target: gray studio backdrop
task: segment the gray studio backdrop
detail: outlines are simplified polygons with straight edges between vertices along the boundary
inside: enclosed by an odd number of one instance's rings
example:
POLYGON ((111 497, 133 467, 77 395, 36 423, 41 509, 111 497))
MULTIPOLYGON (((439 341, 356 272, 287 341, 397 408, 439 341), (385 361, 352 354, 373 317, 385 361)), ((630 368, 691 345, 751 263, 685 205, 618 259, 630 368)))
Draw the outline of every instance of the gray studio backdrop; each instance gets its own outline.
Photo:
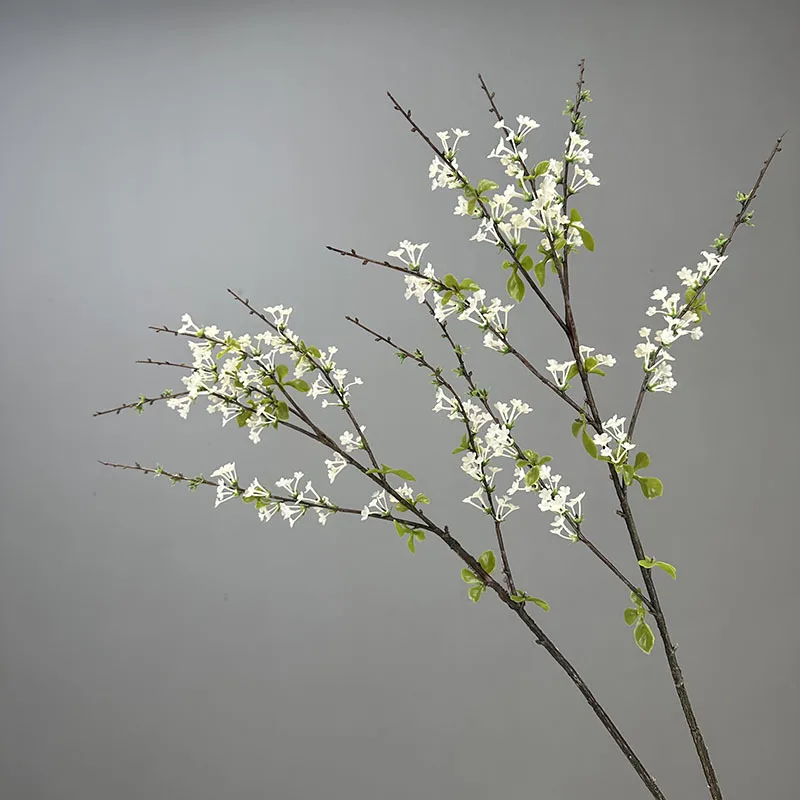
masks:
MULTIPOLYGON (((165 407, 93 420, 92 412, 181 385, 175 372, 133 363, 136 358, 187 358, 185 343, 147 330, 147 325, 179 325, 181 313, 240 332, 259 332, 224 289, 235 288, 259 305, 292 304, 294 326, 309 342, 340 347, 340 363, 365 380, 353 399, 382 460, 414 471, 434 513, 478 552, 491 544, 491 530, 460 499, 473 490, 450 453, 461 435, 458 426, 432 414, 433 391, 422 371, 403 365, 343 319, 346 312, 451 366, 423 308, 404 301, 398 277, 328 253, 329 243, 381 258, 402 239, 432 242, 426 254, 439 270, 472 276, 501 294, 504 276, 491 245, 468 242, 473 225, 452 215, 455 195, 428 188, 429 154, 385 98, 389 88, 430 133, 455 125, 471 129, 459 160, 469 175, 505 178, 485 156, 497 138, 475 75, 482 70, 507 117, 529 113, 543 125, 529 140, 534 159, 555 154, 564 138, 563 99, 572 93, 580 56, 593 97, 587 129, 602 185, 579 202, 598 249, 574 258, 574 290, 583 339, 620 360, 597 390, 606 412, 629 413, 641 372, 632 352, 650 295, 730 226, 736 190, 750 186, 778 134, 791 129, 756 206, 757 227, 741 231, 712 293, 705 339, 678 345, 676 394, 648 398, 636 438, 667 487, 663 499, 635 502, 648 552, 678 566, 679 581, 658 576, 696 709, 729 800, 797 797, 798 639, 796 236, 798 213, 797 6, 791 2, 325 3, 29 2, 3 3, 0 20, 0 246, 3 392, 0 566, 0 797, 10 800, 278 800, 526 797, 536 800, 635 800, 645 790, 574 687, 513 616, 491 596, 473 606, 452 553, 430 538, 412 557, 389 526, 345 520, 258 523, 251 506, 230 503, 214 511, 213 494, 99 466, 100 458, 207 474, 230 459, 266 485, 298 469, 325 486, 324 452, 279 434, 256 445, 200 408, 185 422, 165 407)), ((703 783, 658 644, 649 658, 637 651, 621 618, 628 594, 582 547, 556 539, 532 501, 509 524, 508 540, 519 582, 553 606, 541 622, 589 681, 671 798, 703 798, 703 783)), ((606 477, 569 436, 570 412, 510 362, 483 349, 473 331, 463 332, 473 360, 497 399, 522 396, 536 409, 519 427, 525 445, 554 455, 568 485, 586 491, 587 532, 632 575, 635 571, 606 477)), ((564 344, 533 301, 514 314, 515 335, 536 363, 569 357, 564 344)), ((361 506, 371 489, 345 472, 331 496, 361 506)), ((337 435, 346 423, 330 408, 321 416, 337 435)))

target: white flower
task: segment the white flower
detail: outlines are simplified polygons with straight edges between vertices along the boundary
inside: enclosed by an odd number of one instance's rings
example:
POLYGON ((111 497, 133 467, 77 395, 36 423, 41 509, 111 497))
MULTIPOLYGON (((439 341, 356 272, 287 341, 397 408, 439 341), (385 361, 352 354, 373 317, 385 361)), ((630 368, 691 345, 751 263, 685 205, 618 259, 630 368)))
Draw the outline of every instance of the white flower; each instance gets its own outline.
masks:
POLYGON ((389 515, 390 511, 385 490, 381 489, 372 494, 370 502, 363 507, 361 514, 361 521, 365 520, 372 514, 383 516, 389 515))
POLYGON ((463 499, 464 503, 474 506, 480 510, 486 511, 490 508, 484 499, 484 492, 483 488, 480 488, 471 495, 463 499))
POLYGON ((264 311, 271 316, 274 323, 280 330, 286 327, 288 320, 293 310, 290 306, 288 309, 281 305, 278 305, 264 308, 264 311))
POLYGON ((325 460, 325 463, 329 480, 332 485, 337 475, 346 467, 348 463, 340 453, 333 453, 332 458, 325 460))
POLYGON ((554 381, 559 389, 565 389, 567 384, 567 375, 571 367, 575 365, 575 361, 559 362, 553 359, 548 359, 546 369, 550 372, 553 377, 554 381))
MULTIPOLYGON (((356 436, 350 431, 345 431, 339 438, 340 443, 347 453, 351 453, 356 450, 364 448, 362 437, 360 435, 356 436)), ((363 432, 365 430, 365 426, 361 426, 359 431, 363 432)))
POLYGON ((251 483, 245 491, 243 495, 246 498, 255 497, 268 498, 272 497, 270 491, 263 487, 256 477, 251 483))
POLYGON ((285 503, 280 503, 280 512, 283 518, 289 522, 291 529, 298 519, 305 514, 307 510, 307 506, 285 503))
POLYGON ((291 495, 296 498, 299 496, 298 486, 299 480, 303 477, 304 473, 302 472, 295 472, 292 479, 284 477, 275 482, 277 486, 285 490, 291 495))
POLYGON ((497 521, 502 521, 514 511, 519 510, 520 507, 510 502, 508 496, 500 496, 497 503, 496 516, 497 521))
POLYGON ((420 258, 425 249, 429 246, 429 243, 413 244, 408 240, 404 240, 399 243, 399 249, 387 252, 389 256, 396 257, 410 268, 418 268, 420 258))
POLYGON ((213 472, 210 477, 218 477, 217 491, 215 508, 232 497, 239 495, 238 481, 235 466, 235 462, 229 462, 213 472))

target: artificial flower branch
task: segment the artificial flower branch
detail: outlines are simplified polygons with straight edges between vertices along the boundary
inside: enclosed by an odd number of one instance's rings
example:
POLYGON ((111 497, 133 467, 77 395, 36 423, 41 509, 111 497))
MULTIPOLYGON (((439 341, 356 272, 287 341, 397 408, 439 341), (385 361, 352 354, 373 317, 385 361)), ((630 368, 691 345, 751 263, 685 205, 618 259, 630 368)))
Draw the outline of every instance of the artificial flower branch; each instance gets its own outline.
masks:
POLYGON ((571 125, 560 158, 545 160, 529 170, 524 139, 540 125, 528 116, 517 116, 517 130, 507 125, 485 80, 478 76, 502 139, 487 157, 498 159, 516 183, 490 197, 497 184, 484 178, 473 186, 456 162, 458 142, 470 132, 456 128, 438 133, 439 148, 389 92, 393 105, 434 154, 429 170, 432 188, 451 188, 461 192, 454 213, 479 222, 473 241, 488 241, 510 257, 501 265, 511 273, 506 287, 511 298, 521 304, 528 286, 565 334, 574 361, 547 360, 548 378, 509 341, 508 314, 513 308, 496 297, 487 302, 485 291, 472 279, 438 278, 430 262, 423 270, 420 258, 427 245, 404 241, 390 254, 403 266, 332 247, 328 250, 403 274, 407 297, 425 305, 455 355, 470 398, 465 400, 421 350, 410 351, 350 316, 349 321, 429 372, 436 389, 435 411, 462 423, 467 430, 454 453, 462 453, 461 469, 480 486, 463 501, 492 517, 506 586, 491 576, 497 562, 491 549, 476 557, 421 507, 431 501, 408 486, 393 487, 390 475, 414 482, 411 473, 380 464, 350 405, 349 388, 362 382, 333 361, 334 346, 325 353, 308 345, 286 326, 292 310, 276 305, 261 312, 232 290, 227 291, 269 330, 252 338, 196 326, 187 313, 180 331, 162 327, 153 330, 188 336, 195 364, 148 360, 143 362, 188 370, 183 392, 166 391, 95 415, 142 409, 163 399, 184 418, 200 396, 208 397, 208 411, 249 429, 249 439, 258 444, 263 429, 285 427, 318 443, 333 455, 325 461, 331 485, 344 467, 353 467, 379 489, 361 510, 337 506, 307 483, 301 491, 302 471, 275 483, 289 494, 273 494, 255 481, 243 492, 233 463, 225 464, 212 475, 218 482, 134 466, 103 462, 108 466, 151 472, 196 485, 217 485, 217 505, 235 496, 254 504, 263 522, 279 511, 290 525, 313 509, 322 525, 331 513, 360 514, 363 521, 373 515, 393 523, 413 554, 416 542, 432 532, 466 565, 461 574, 475 603, 489 587, 515 614, 574 682, 654 798, 663 800, 663 793, 578 673, 527 611, 528 601, 549 611, 548 603, 516 589, 500 523, 518 508, 510 499, 517 492, 537 492, 540 510, 554 513, 551 532, 571 541, 581 541, 630 591, 634 607, 625 610, 625 623, 633 627, 635 643, 648 654, 655 642, 645 614, 655 618, 673 683, 713 800, 722 800, 722 792, 688 695, 652 574, 654 566, 675 577, 675 567, 646 555, 631 507, 627 488, 637 482, 648 500, 662 494, 661 480, 641 473, 651 461, 631 440, 646 392, 671 392, 674 386, 669 346, 685 334, 696 340, 703 335, 698 323, 706 309, 705 289, 727 257, 727 247, 739 226, 752 224, 750 206, 784 137, 779 138, 749 194, 736 194, 740 207, 727 238, 720 235, 695 272, 684 267, 677 275, 687 288, 685 300, 661 287, 651 295, 662 307, 648 307, 647 316, 661 315, 667 324, 650 342, 650 328, 642 328, 634 355, 643 360, 644 376, 627 432, 624 417, 602 418, 590 379, 617 360, 581 343, 572 307, 569 254, 581 247, 593 252, 595 241, 568 200, 584 188, 601 182, 587 167, 593 157, 583 136, 585 120, 580 107, 592 98, 584 86, 584 60, 580 62, 575 99, 566 102, 571 125), (480 327, 485 347, 516 358, 525 369, 578 413, 571 430, 592 458, 605 461, 646 590, 641 591, 581 532, 583 492, 573 497, 544 456, 522 448, 511 432, 515 418, 532 410, 523 400, 490 403, 488 390, 479 388, 465 362, 463 349, 451 335, 446 318, 453 314, 480 327), (301 394, 341 409, 355 429, 335 438, 328 434, 298 402, 301 394), (512 486, 496 498, 496 459, 513 458, 516 465, 512 486), (558 312, 543 291, 548 265, 558 278, 564 312, 558 312), (522 231, 541 232, 538 264, 527 253, 522 231), (570 379, 578 376, 584 400, 580 405, 569 393, 570 379), (287 355, 294 363, 294 378, 286 364, 276 363, 276 355, 287 355), (308 373, 317 375, 312 386, 302 377, 308 373), (364 449, 368 465, 353 454, 364 449), (521 211, 512 203, 519 198, 525 202, 521 211), (231 353, 220 369, 215 362, 231 353))
MULTIPOLYGON (((405 359, 413 361, 430 372, 434 379, 433 383, 444 386, 454 397, 458 397, 456 391, 450 383, 442 377, 442 369, 430 363, 420 350, 412 351, 397 344, 392 339, 367 326, 358 319, 348 316, 344 317, 359 328, 373 336, 376 341, 385 343, 405 359)), ((582 531, 581 524, 571 515, 566 515, 566 522, 576 541, 582 542, 633 594, 637 595, 645 606, 652 612, 653 608, 648 597, 625 576, 619 569, 582 531)), ((495 423, 501 423, 497 413, 488 401, 488 392, 478 389, 472 380, 472 373, 467 370, 461 350, 450 337, 444 321, 439 323, 459 359, 459 372, 466 380, 470 388, 470 394, 478 399, 495 423)), ((510 566, 508 566, 501 534, 498 531, 498 544, 510 582, 510 566)), ((511 445, 515 450, 517 459, 524 461, 527 457, 525 452, 514 438, 511 445)), ((472 449, 474 449, 474 441, 471 432, 469 438, 472 449)), ((433 309, 426 300, 429 310, 433 315, 433 309)), ((463 414, 463 404, 459 401, 463 414)))

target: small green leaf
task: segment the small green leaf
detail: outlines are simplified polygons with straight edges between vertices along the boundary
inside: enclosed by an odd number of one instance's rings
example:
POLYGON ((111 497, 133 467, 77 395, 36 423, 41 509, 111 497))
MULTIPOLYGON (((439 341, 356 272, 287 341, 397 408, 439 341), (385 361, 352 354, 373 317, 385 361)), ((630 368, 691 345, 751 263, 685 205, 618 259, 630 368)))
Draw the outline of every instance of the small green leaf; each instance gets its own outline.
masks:
POLYGON ((468 449, 469 446, 467 434, 464 434, 460 445, 452 451, 452 454, 456 454, 463 451, 468 449))
POLYGON ((549 168, 549 161, 545 160, 540 162, 537 164, 534 172, 534 176, 538 177, 544 174, 549 168))
POLYGON ((245 426, 249 418, 252 416, 253 412, 250 410, 244 410, 236 416, 237 423, 240 428, 245 426))
POLYGON ((578 222, 582 221, 582 217, 575 207, 570 209, 569 216, 570 222, 578 222))
POLYGON ((487 179, 481 179, 478 184, 476 188, 477 194, 482 194, 485 192, 493 190, 498 188, 498 184, 491 181, 487 179))
POLYGON ((448 288, 452 289, 457 290, 459 286, 458 281, 455 276, 451 274, 448 274, 444 276, 443 282, 448 288))
POLYGON ((636 471, 647 468, 650 463, 650 459, 648 454, 644 451, 641 451, 636 454, 634 465, 634 468, 636 471))
POLYGON ((624 617, 626 625, 631 626, 636 622, 639 617, 639 613, 637 609, 631 608, 626 608, 624 612, 624 617))
POLYGON ((289 419, 289 409, 287 403, 280 401, 277 405, 275 411, 275 415, 277 416, 278 420, 285 421, 289 419))
POLYGON ((535 466, 529 470, 525 476, 525 480, 526 486, 532 487, 538 482, 540 475, 540 470, 539 466, 535 466))
POLYGON ((415 553, 415 539, 413 535, 408 537, 407 544, 408 548, 411 553, 415 553))
POLYGON ((479 562, 483 568, 487 573, 491 574, 495 568, 496 564, 496 559, 492 550, 485 550, 479 557, 479 562))
POLYGON ((654 566, 664 571, 674 579, 677 577, 676 572, 676 568, 672 565, 666 562, 660 561, 656 561, 654 566))
POLYGON ((301 379, 296 379, 291 381, 290 381, 285 384, 291 386, 299 391, 304 392, 309 392, 310 388, 309 384, 305 381, 301 379))
POLYGON ((430 499, 424 494, 418 494, 415 499, 414 503, 430 504, 430 499))
POLYGON ((283 383, 284 379, 289 373, 289 367, 284 364, 279 364, 276 368, 276 372, 278 376, 279 383, 283 383))
POLYGON ((485 590, 485 586, 482 584, 478 584, 473 586, 469 589, 468 594, 470 598, 473 602, 477 603, 485 590))
POLYGON ((597 459, 598 457, 598 451, 597 446, 584 428, 582 434, 582 440, 583 446, 586 451, 592 458, 597 459))
POLYGON ((416 481, 415 477, 407 471, 402 469, 389 469, 383 474, 392 474, 397 476, 407 481, 416 481))
POLYGON ((534 265, 534 272, 537 279, 539 283, 540 287, 544 287, 545 283, 546 270, 546 266, 548 259, 544 259, 534 265))
POLYGON ((461 282, 459 287, 461 290, 476 291, 480 289, 479 285, 471 279, 467 278, 461 282))
POLYGON ((539 598, 533 597, 528 597, 527 599, 535 604, 547 612, 551 609, 549 605, 545 600, 539 598))
POLYGON ((406 525, 399 521, 395 519, 394 525, 397 532, 400 537, 404 536, 409 530, 406 525))
POLYGON ((638 646, 644 653, 648 654, 652 651, 655 641, 653 632, 647 623, 642 618, 637 625, 634 631, 634 638, 638 646))
POLYGON ((620 473, 622 474, 624 482, 626 486, 631 486, 634 480, 634 469, 631 465, 625 464, 620 469, 620 473))
POLYGON ((578 434, 582 431, 586 423, 585 419, 576 419, 572 424, 572 433, 573 437, 577 438, 578 434))
POLYGON ((534 264, 533 259, 529 256, 524 256, 520 261, 521 267, 528 272, 532 269, 534 264))
POLYGON ((523 300, 525 293, 525 286, 522 280, 519 276, 516 267, 507 281, 507 288, 509 296, 517 302, 521 302, 523 300))
POLYGON ((479 579, 476 576, 472 571, 464 567, 461 572, 461 577, 464 582, 469 584, 476 583, 480 583, 479 579))
POLYGON ((663 484, 658 478, 652 477, 644 477, 636 476, 636 480, 639 482, 643 495, 648 499, 652 499, 661 496, 663 493, 663 484))
POLYGON ((477 200, 473 197, 468 200, 467 209, 469 216, 473 215, 477 205, 477 200))
POLYGON ((319 358, 321 357, 321 353, 319 349, 315 347, 311 346, 312 347, 308 347, 308 353, 315 358, 319 358))
POLYGON ((579 374, 579 369, 577 364, 572 364, 567 373, 564 379, 568 382, 574 378, 579 374))
POLYGON ((515 248, 515 256, 517 259, 521 259, 527 249, 528 245, 527 243, 519 243, 515 248))
POLYGON ((579 234, 585 247, 588 251, 593 252, 595 248, 594 240, 592 236, 589 231, 584 228, 577 228, 579 234))

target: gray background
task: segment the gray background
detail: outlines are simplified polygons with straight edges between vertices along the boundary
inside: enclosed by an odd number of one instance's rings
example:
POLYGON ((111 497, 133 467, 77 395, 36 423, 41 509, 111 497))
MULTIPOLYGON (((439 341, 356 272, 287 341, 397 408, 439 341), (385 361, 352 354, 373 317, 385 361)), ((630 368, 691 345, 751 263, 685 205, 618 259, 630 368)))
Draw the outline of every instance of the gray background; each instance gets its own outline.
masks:
MULTIPOLYGON (((705 339, 677 347, 677 392, 648 399, 636 437, 668 490, 657 502, 635 501, 648 552, 679 566, 679 581, 658 578, 697 711, 729 799, 796 797, 798 701, 796 466, 798 440, 796 363, 798 115, 796 96, 798 11, 795 3, 600 2, 518 3, 28 3, 3 2, 0 31, 0 246, 3 391, 0 568, 0 796, 9 800, 409 798, 642 798, 645 790, 570 682, 497 601, 468 602, 453 555, 430 539, 413 558, 389 527, 345 521, 260 524, 243 503, 213 510, 213 496, 99 466, 98 457, 207 474, 230 459, 266 484, 301 468, 323 486, 325 454, 285 436, 268 437, 257 447, 200 409, 185 422, 164 407, 93 420, 90 413, 180 384, 168 370, 132 364, 137 357, 187 358, 185 344, 147 331, 147 324, 178 325, 181 313, 237 331, 258 331, 224 291, 230 285, 261 305, 294 304, 296 327, 309 341, 340 346, 340 363, 365 379, 355 405, 382 459, 414 471, 436 514, 478 552, 491 544, 490 530, 459 499, 473 489, 449 453, 461 431, 433 414, 430 384, 342 320, 348 312, 449 364, 424 311, 403 301, 400 280, 325 252, 329 243, 381 257, 402 238, 432 242, 426 255, 438 268, 472 276, 499 293, 503 276, 491 247, 468 242, 472 224, 451 215, 455 195, 428 189, 428 154, 384 97, 390 88, 430 133, 452 125, 472 129, 459 160, 468 174, 504 178, 483 156, 497 141, 475 75, 482 70, 507 117, 528 112, 543 125, 530 139, 533 157, 555 155, 564 137, 563 99, 573 93, 577 59, 587 58, 588 132, 602 184, 579 201, 598 250, 575 258, 575 295, 583 339, 620 360, 598 391, 606 413, 629 413, 640 372, 631 354, 651 292, 731 224, 735 190, 749 188, 776 135, 791 130, 757 203, 757 228, 742 230, 713 292, 705 339)), ((648 658, 636 650, 621 617, 628 593, 582 549, 552 537, 534 503, 508 527, 518 581, 554 606, 542 623, 585 676, 672 798, 703 798, 703 782, 659 648, 648 658)), ((461 327, 475 363, 498 399, 523 395, 537 410, 520 427, 524 444, 552 454, 573 488, 587 488, 587 532, 632 574, 636 572, 602 472, 569 437, 570 411, 461 327)), ((535 361, 567 357, 565 346, 532 301, 514 319, 516 337, 535 361)), ((332 496, 361 505, 368 491, 353 475, 343 474, 332 496)), ((346 427, 330 409, 326 418, 337 434, 346 427)))

